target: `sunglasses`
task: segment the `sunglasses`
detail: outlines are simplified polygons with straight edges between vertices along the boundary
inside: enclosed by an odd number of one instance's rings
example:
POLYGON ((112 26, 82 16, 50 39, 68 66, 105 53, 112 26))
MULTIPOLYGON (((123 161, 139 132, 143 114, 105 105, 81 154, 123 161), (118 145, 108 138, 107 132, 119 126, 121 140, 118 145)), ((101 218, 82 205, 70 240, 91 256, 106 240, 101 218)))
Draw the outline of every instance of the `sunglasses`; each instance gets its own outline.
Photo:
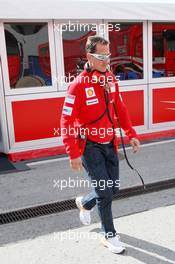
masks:
POLYGON ((106 55, 100 54, 90 53, 92 56, 101 61, 105 61, 109 59, 110 59, 111 54, 106 55))

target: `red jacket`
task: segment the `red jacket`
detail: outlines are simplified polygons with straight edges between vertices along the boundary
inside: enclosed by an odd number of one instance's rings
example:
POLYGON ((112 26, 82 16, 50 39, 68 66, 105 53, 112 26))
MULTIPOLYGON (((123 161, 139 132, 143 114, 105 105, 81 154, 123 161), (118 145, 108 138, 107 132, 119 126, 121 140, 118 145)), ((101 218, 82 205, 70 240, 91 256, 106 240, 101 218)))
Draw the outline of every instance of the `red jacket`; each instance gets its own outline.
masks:
MULTIPOLYGON (((113 129, 118 127, 117 119, 114 113, 114 108, 112 104, 112 99, 116 106, 118 113, 121 128, 124 130, 129 139, 138 136, 132 126, 126 107, 123 102, 118 87, 118 83, 115 79, 114 75, 110 72, 107 72, 105 76, 96 71, 88 73, 85 69, 74 81, 74 82, 69 85, 67 95, 65 98, 61 119, 61 133, 66 150, 72 160, 73 159, 79 157, 84 153, 85 141, 79 138, 78 134, 82 133, 82 128, 86 128, 86 138, 92 141, 101 142, 111 141, 114 137, 114 133, 113 129), (108 107, 113 124, 111 124, 107 111, 105 113, 106 103, 104 91, 104 85, 101 85, 105 78, 108 82, 108 96, 109 102, 108 107), (92 122, 102 116, 102 117, 98 122, 92 122)), ((117 147, 116 136, 114 142, 116 149, 117 147)))

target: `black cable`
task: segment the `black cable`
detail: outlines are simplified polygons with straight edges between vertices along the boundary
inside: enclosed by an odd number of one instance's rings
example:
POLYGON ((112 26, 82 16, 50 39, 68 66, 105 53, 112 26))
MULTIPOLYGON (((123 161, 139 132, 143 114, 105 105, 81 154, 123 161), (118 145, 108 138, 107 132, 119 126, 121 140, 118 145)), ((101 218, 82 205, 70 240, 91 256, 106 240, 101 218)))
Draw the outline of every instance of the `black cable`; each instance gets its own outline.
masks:
POLYGON ((112 102, 114 109, 117 120, 119 130, 121 139, 122 146, 125 158, 128 165, 132 170, 136 172, 140 179, 142 183, 144 189, 145 191, 146 187, 143 179, 141 175, 136 168, 133 167, 129 161, 127 155, 126 151, 123 137, 121 128, 120 124, 119 117, 116 106, 114 102, 114 101, 112 102))
MULTIPOLYGON (((144 191, 146 188, 144 181, 142 177, 136 168, 133 167, 128 159, 126 151, 123 137, 121 128, 119 118, 118 112, 115 104, 113 100, 112 102, 114 110, 117 120, 119 130, 121 139, 122 146, 124 154, 125 159, 128 165, 132 170, 136 172, 140 179, 142 183, 144 191)), ((104 92, 106 105, 108 116, 109 119, 112 124, 114 130, 114 125, 112 119, 110 115, 110 112, 108 107, 109 101, 108 93, 107 89, 108 91, 107 85, 104 85, 104 92)), ((115 134, 115 131, 114 132, 115 134)))

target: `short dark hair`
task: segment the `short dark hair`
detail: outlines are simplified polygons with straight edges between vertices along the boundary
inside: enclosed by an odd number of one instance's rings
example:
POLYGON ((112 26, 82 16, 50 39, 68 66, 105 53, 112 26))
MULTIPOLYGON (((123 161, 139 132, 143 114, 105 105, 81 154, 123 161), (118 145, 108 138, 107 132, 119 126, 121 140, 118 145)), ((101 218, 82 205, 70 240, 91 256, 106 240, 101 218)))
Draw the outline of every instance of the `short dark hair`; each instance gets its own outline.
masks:
POLYGON ((96 52, 96 48, 97 44, 105 45, 109 44, 109 41, 99 36, 89 36, 86 43, 86 47, 85 48, 87 53, 94 53, 96 52))

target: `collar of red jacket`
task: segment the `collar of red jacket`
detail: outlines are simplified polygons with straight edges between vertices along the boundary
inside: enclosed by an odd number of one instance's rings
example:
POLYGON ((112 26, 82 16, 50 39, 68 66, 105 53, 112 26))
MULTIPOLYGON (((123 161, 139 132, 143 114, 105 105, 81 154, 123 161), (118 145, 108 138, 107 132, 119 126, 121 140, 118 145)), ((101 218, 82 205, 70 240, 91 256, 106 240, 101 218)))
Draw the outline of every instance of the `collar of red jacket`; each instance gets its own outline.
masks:
POLYGON ((101 72, 95 70, 95 71, 92 72, 92 78, 94 82, 100 83, 100 85, 106 85, 104 84, 115 82, 115 78, 114 74, 110 71, 106 71, 105 73, 101 73, 101 72))
POLYGON ((111 71, 107 69, 106 72, 102 72, 95 70, 91 70, 91 69, 88 62, 87 61, 84 67, 84 70, 88 72, 90 74, 91 74, 93 82, 98 83, 102 86, 103 86, 108 83, 115 82, 117 81, 114 75, 111 71))

